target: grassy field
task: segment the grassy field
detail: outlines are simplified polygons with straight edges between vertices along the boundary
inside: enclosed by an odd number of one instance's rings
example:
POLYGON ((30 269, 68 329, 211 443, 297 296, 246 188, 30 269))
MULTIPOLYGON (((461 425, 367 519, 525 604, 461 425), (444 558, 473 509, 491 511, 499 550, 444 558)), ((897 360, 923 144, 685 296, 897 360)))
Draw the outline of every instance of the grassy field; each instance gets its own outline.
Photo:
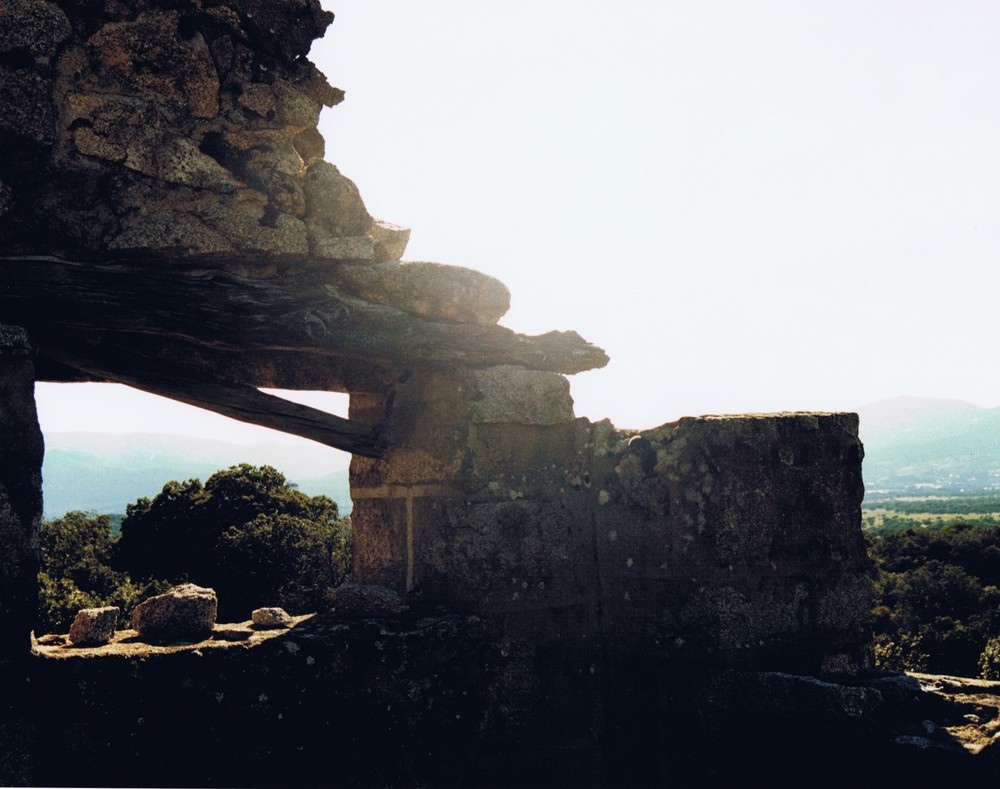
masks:
POLYGON ((866 500, 862 512, 862 528, 875 533, 894 532, 909 528, 940 529, 952 523, 961 522, 984 527, 1000 526, 1000 497, 993 495, 963 495, 959 496, 908 496, 896 498, 879 498, 873 501, 866 500))

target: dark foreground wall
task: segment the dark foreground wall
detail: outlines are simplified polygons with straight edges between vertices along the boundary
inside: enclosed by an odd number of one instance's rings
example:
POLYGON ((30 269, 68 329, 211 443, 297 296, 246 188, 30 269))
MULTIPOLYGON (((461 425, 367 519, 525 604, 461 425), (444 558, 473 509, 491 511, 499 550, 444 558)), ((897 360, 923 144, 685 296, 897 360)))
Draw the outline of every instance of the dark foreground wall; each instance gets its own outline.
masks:
POLYGON ((564 650, 516 636, 502 620, 418 610, 401 617, 345 621, 320 616, 262 642, 256 635, 217 631, 216 639, 169 654, 127 642, 96 650, 45 648, 33 670, 38 734, 35 784, 86 786, 603 787, 672 786, 845 786, 954 784, 998 778, 996 746, 974 756, 955 742, 944 725, 962 722, 967 706, 945 703, 905 676, 836 683, 782 673, 679 667, 656 657, 596 656, 592 650, 564 650))
POLYGON ((34 372, 28 341, 22 328, 0 324, 0 782, 21 781, 30 773, 32 732, 29 714, 32 704, 25 669, 37 608, 38 534, 42 510, 41 471, 43 444, 34 402, 34 372))

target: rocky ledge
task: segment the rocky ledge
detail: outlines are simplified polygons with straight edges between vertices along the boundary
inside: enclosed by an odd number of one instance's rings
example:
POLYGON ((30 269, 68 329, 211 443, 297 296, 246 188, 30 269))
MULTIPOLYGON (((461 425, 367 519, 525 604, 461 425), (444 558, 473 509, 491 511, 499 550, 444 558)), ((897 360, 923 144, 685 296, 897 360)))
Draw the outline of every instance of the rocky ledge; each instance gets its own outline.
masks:
POLYGON ((31 684, 42 693, 37 699, 38 781, 48 785, 380 785, 491 786, 782 785, 805 781, 814 786, 889 785, 995 781, 1000 775, 1000 683, 927 674, 842 679, 737 670, 712 671, 655 660, 602 656, 600 647, 565 650, 542 644, 512 622, 434 610, 380 618, 352 618, 328 614, 294 617, 290 629, 260 630, 249 622, 219 625, 208 640, 162 645, 139 644, 128 630, 102 648, 72 648, 62 636, 38 639, 31 684))
MULTIPOLYGON (((135 629, 117 630, 108 643, 99 645, 75 645, 67 634, 49 634, 33 639, 32 654, 38 657, 57 660, 106 657, 145 658, 158 655, 168 655, 189 652, 224 649, 235 647, 248 648, 261 644, 285 633, 284 629, 258 625, 250 620, 238 623, 214 625, 211 635, 199 639, 172 641, 160 643, 146 643, 135 629)), ((293 627, 308 621, 313 614, 291 617, 289 627, 293 627)))

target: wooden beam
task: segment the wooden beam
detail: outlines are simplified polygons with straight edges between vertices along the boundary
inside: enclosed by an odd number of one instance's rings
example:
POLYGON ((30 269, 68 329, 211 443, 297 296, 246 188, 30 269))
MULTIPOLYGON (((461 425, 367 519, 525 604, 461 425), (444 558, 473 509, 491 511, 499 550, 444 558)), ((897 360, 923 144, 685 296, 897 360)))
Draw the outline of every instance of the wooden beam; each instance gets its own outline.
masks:
POLYGON ((375 429, 329 413, 261 392, 253 387, 194 377, 182 371, 149 364, 131 355, 123 364, 112 369, 79 349, 69 351, 46 349, 47 357, 92 379, 119 383, 212 411, 231 418, 296 435, 348 452, 369 457, 382 457, 384 450, 375 429))

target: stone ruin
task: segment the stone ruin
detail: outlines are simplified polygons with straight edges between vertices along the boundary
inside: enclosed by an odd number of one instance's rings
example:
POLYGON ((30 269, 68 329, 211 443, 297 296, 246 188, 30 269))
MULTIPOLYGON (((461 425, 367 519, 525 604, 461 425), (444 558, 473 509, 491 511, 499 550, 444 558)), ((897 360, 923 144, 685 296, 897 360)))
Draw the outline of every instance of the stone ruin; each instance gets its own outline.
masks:
MULTIPOLYGON (((870 667, 870 570, 860 529, 862 449, 856 415, 807 413, 689 418, 639 433, 575 417, 566 375, 606 365, 607 355, 571 331, 525 337, 497 324, 510 300, 501 282, 467 268, 401 261, 409 231, 369 215, 356 186, 325 159, 318 114, 344 98, 305 57, 334 17, 314 0, 3 0, 0 10, 0 512, 0 616, 5 684, 21 689, 0 715, 4 783, 327 783, 378 783, 622 785, 731 775, 708 756, 748 713, 797 726, 805 710, 822 724, 869 712, 904 686, 858 686, 870 667), (115 381, 350 451, 356 584, 388 586, 411 602, 411 612, 315 619, 248 651, 218 650, 144 657, 145 669, 115 653, 57 660, 29 647, 35 607, 42 445, 31 392, 34 381, 115 381), (348 420, 258 392, 259 387, 349 392, 348 420), (60 721, 36 714, 59 693, 60 721), (184 768, 172 755, 181 748, 200 756, 184 768), (236 733, 252 726, 252 748, 236 733), (233 759, 219 762, 220 742, 233 759)), ((744 759, 765 741, 749 735, 729 752, 744 759)))

